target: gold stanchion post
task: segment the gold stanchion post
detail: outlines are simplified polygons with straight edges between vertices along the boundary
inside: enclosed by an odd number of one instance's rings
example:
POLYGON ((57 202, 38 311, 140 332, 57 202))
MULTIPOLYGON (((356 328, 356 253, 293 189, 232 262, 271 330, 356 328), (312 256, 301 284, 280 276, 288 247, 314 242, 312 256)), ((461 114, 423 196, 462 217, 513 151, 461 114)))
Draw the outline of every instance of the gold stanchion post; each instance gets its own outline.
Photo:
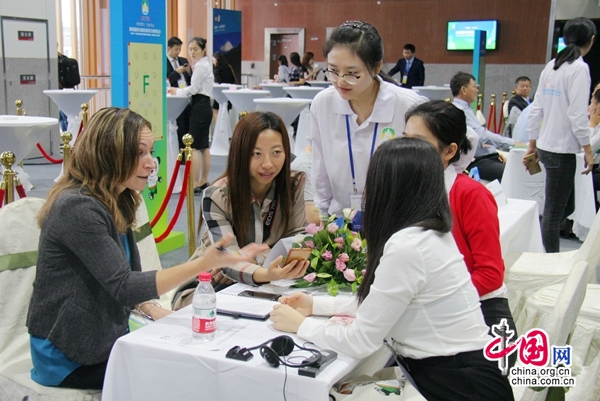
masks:
POLYGON ((504 104, 506 102, 507 98, 507 92, 503 92, 502 95, 502 104, 504 104))
POLYGON ((477 108, 482 110, 483 105, 482 101, 483 103, 483 94, 478 94, 477 107, 477 108))
POLYGON ((512 97, 515 97, 516 95, 516 91, 514 90, 513 89, 511 93, 512 97))
POLYGON ((14 153, 9 151, 4 151, 0 156, 0 161, 5 168, 3 175, 2 187, 5 191, 5 205, 14 201, 14 193, 15 187, 14 187, 16 172, 12 169, 13 163, 14 165, 16 159, 14 153))
POLYGON ((72 140, 72 135, 70 132, 66 131, 67 132, 63 132, 60 136, 63 143, 62 147, 63 151, 63 171, 66 171, 70 157, 71 149, 70 141, 72 140))
MULTIPOLYGON (((188 230, 188 238, 189 256, 192 256, 196 249, 195 215, 194 196, 194 182, 191 176, 191 170, 188 177, 187 194, 187 208, 188 230)), ((191 147, 194 138, 189 134, 185 134, 182 139, 182 140, 185 145, 184 153, 186 162, 189 161, 192 163, 192 155, 193 151, 191 147)))
POLYGON ((451 98, 447 98, 444 100, 448 103, 451 103, 452 102, 451 98))
POLYGON ((88 113, 88 109, 89 107, 87 103, 83 103, 81 106, 82 114, 82 121, 84 128, 87 124, 89 116, 88 113))
POLYGON ((25 116, 26 114, 26 110, 22 108, 22 104, 23 104, 22 100, 16 100, 15 103, 17 109, 16 110, 18 116, 25 116))

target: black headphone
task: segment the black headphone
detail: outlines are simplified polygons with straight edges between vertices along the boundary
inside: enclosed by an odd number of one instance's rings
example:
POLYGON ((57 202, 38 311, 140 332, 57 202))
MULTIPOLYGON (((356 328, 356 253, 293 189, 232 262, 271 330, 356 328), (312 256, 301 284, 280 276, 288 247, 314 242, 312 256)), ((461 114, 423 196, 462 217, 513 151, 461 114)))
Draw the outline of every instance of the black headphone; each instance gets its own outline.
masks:
POLYGON ((290 367, 297 368, 311 365, 317 362, 321 359, 321 352, 315 349, 303 347, 295 343, 292 338, 286 335, 276 337, 256 346, 248 348, 243 348, 236 346, 228 351, 226 357, 228 358, 246 361, 252 358, 251 350, 258 349, 262 357, 270 366, 275 367, 282 365, 290 367), (282 357, 289 355, 293 351, 294 347, 298 347, 299 349, 311 352, 312 356, 305 358, 302 362, 296 363, 292 363, 285 361, 282 357), (267 345, 271 342, 271 346, 267 345))

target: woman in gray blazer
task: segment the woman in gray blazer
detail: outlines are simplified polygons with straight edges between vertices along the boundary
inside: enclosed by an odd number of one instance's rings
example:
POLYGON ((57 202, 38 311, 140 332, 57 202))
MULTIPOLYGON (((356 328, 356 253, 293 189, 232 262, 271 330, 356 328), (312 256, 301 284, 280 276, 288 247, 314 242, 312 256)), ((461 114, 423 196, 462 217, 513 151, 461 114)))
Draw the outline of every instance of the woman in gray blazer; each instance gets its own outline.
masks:
MULTIPOLYGON (((253 260, 254 255, 264 250, 264 245, 250 245, 237 254, 221 252, 213 246, 199 258, 166 270, 142 272, 139 257, 132 230, 135 226, 135 214, 141 199, 138 192, 144 189, 151 171, 155 168, 152 153, 154 142, 150 122, 129 109, 105 108, 95 114, 79 137, 66 172, 50 191, 39 216, 40 234, 36 277, 27 320, 30 335, 33 366, 31 378, 42 385, 77 388, 101 389, 109 353, 116 340, 128 332, 128 316, 135 306, 153 320, 169 314, 152 300, 202 272, 231 265, 243 260, 253 260)), ((216 246, 226 246, 233 238, 229 237, 215 243, 216 246)))

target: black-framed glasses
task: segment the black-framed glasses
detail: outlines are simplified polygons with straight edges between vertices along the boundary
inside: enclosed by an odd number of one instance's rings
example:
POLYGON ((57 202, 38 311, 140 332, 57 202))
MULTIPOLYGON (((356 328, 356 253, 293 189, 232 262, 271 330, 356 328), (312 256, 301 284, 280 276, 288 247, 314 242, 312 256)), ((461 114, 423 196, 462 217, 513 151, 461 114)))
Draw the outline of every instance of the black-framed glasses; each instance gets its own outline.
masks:
POLYGON ((351 85, 356 85, 361 77, 362 76, 358 76, 351 73, 347 74, 340 74, 334 71, 328 69, 324 71, 324 72, 327 78, 332 82, 337 82, 340 78, 345 80, 344 81, 351 85))

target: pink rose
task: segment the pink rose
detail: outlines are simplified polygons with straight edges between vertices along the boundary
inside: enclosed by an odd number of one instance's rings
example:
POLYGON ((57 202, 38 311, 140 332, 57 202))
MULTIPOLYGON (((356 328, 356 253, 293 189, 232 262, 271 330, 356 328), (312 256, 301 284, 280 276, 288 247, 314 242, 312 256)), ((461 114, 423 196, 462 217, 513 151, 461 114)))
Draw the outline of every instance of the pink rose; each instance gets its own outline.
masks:
POLYGON ((336 223, 332 222, 333 223, 328 224, 327 228, 328 232, 334 234, 339 228, 339 227, 336 223))
POLYGON ((361 275, 364 277, 366 274, 366 269, 362 269, 364 270, 361 270, 361 275))
POLYGON ((320 226, 315 225, 317 224, 311 223, 305 229, 307 233, 313 235, 324 229, 320 226))
POLYGON ((335 265, 336 263, 336 269, 339 271, 345 271, 347 267, 345 262, 344 262, 338 257, 336 260, 335 265))
POLYGON ((328 250, 325 250, 321 255, 322 258, 327 261, 331 260, 333 255, 332 256, 332 252, 328 250))
POLYGON ((311 283, 316 279, 316 273, 313 272, 313 273, 308 274, 302 278, 308 282, 311 283))
POLYGON ((354 282, 356 279, 355 273, 353 269, 346 269, 343 273, 344 276, 346 280, 347 280, 350 282, 354 282))
POLYGON ((357 238, 355 238, 351 244, 351 247, 357 252, 361 250, 361 240, 357 238))
POLYGON ((315 247, 315 245, 313 241, 305 241, 304 244, 309 248, 314 249, 315 247))
POLYGON ((334 242, 338 244, 343 245, 344 241, 344 238, 342 237, 338 237, 334 239, 334 242))
POLYGON ((349 255, 347 253, 343 253, 338 256, 338 259, 345 263, 347 263, 350 259, 349 255))

